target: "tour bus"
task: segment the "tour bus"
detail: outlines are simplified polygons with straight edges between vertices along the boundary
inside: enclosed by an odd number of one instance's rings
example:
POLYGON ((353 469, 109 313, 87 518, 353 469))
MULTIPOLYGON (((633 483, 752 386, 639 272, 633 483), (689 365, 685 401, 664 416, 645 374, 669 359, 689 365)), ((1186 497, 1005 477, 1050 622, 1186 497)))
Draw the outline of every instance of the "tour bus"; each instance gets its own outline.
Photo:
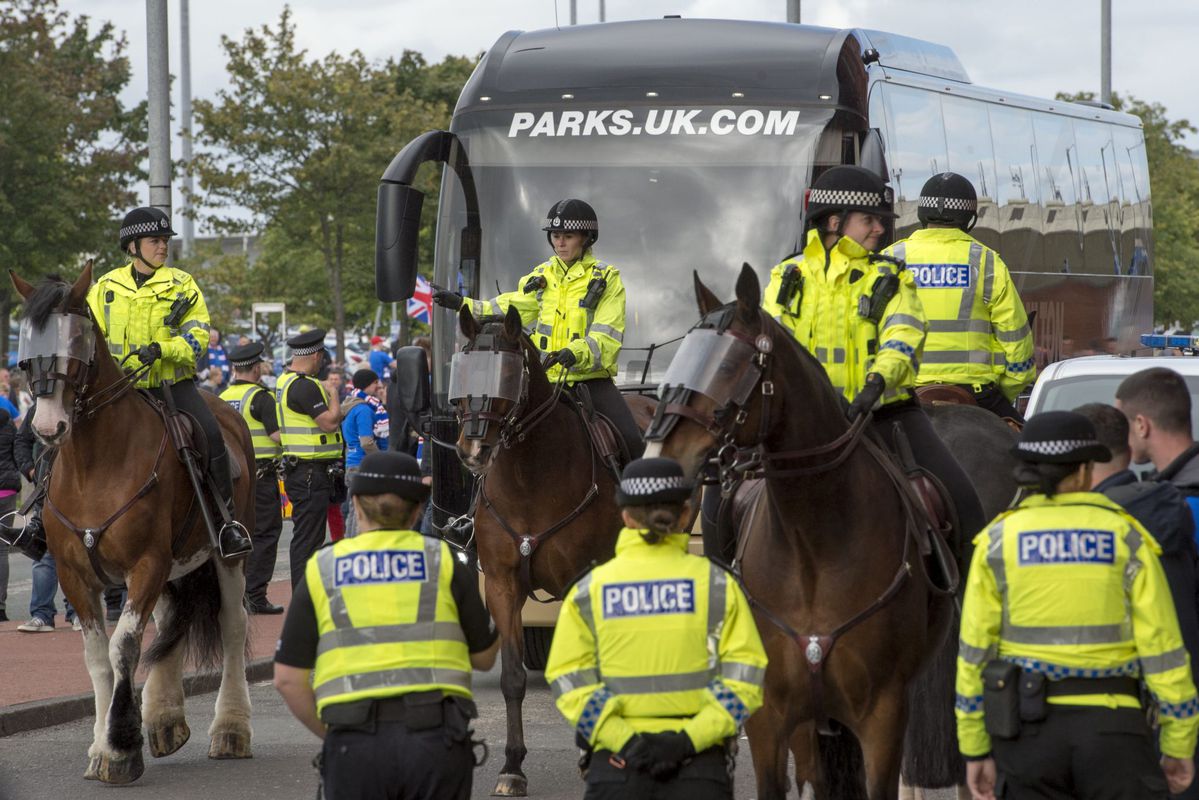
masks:
MULTIPOLYGON (((742 262, 752 264, 765 287, 770 267, 802 248, 804 192, 821 171, 836 164, 861 164, 886 176, 897 197, 896 239, 914 231, 919 190, 931 175, 951 169, 971 179, 981 200, 973 235, 998 251, 1007 263, 1028 309, 1036 312, 1035 337, 1042 362, 1057 359, 1063 342, 1119 341, 1135 348, 1137 333, 1151 329, 1153 288, 1150 195, 1144 138, 1138 118, 1095 105, 1038 99, 974 85, 953 51, 943 46, 884 32, 750 21, 669 18, 505 33, 485 55, 462 91, 448 131, 430 131, 409 143, 387 168, 379 188, 376 279, 382 301, 410 297, 419 265, 431 269, 435 282, 480 299, 515 289, 518 278, 552 255, 541 226, 554 201, 572 197, 589 201, 600 218, 596 256, 619 268, 627 291, 627 324, 617 384, 654 384, 697 315, 691 277, 694 269, 720 297, 730 298, 742 262), (416 264, 423 195, 412 186, 418 167, 429 162, 444 164, 436 217, 434 264, 416 264)), ((450 358, 459 341, 454 313, 437 308, 433 328, 433 435, 451 443, 456 429, 446 396, 450 358)), ((452 449, 433 447, 434 489, 438 524, 468 508, 468 486, 452 449)))

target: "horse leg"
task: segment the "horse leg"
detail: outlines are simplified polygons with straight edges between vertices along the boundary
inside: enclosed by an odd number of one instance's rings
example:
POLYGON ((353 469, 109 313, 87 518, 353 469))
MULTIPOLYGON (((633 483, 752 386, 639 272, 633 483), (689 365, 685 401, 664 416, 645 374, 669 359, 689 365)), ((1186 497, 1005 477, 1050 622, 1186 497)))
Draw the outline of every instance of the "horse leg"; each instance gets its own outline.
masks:
MULTIPOLYGON (((185 641, 180 641, 168 655, 158 661, 151 669, 144 686, 142 697, 142 713, 146 736, 151 755, 156 758, 167 756, 179 750, 190 739, 190 730, 185 720, 183 680, 183 669, 187 650, 185 641)), ((153 615, 158 631, 162 632, 170 627, 175 608, 169 595, 164 592, 158 599, 153 615)))
POLYGON ((899 795, 904 733, 907 721, 907 693, 904 684, 898 683, 885 687, 869 716, 855 731, 861 744, 865 765, 867 795, 872 800, 898 800, 899 795))
POLYGON ((129 597, 109 643, 108 655, 113 675, 113 688, 107 723, 107 751, 99 755, 98 778, 105 783, 125 784, 137 780, 144 771, 140 707, 134 695, 133 680, 140 659, 142 640, 147 620, 165 583, 165 574, 156 579, 134 572, 127 575, 126 579, 129 586, 129 597))
POLYGON ((523 735, 522 705, 526 690, 526 673, 523 663, 523 630, 521 612, 525 597, 516 587, 515 575, 506 581, 495 575, 486 581, 487 606, 491 610, 501 637, 501 687, 505 702, 507 729, 504 764, 492 794, 496 796, 523 797, 527 795, 528 781, 522 770, 523 761, 527 753, 523 735))
POLYGON ((219 624, 222 643, 222 676, 217 698, 215 718, 209 730, 210 742, 209 757, 214 759, 251 758, 250 698, 245 666, 247 616, 243 603, 245 584, 244 561, 228 563, 214 555, 214 561, 220 594, 219 624))
MULTIPOLYGON (((776 701, 780 698, 767 698, 765 704, 746 722, 759 800, 774 800, 785 798, 788 792, 787 757, 789 736, 785 728, 786 722, 778 710, 780 706, 776 701)), ((803 783, 796 775, 799 792, 803 792, 803 783)), ((799 768, 799 760, 797 756, 797 771, 799 768)))
MULTIPOLYGON (((83 777, 88 780, 98 780, 100 762, 102 755, 112 755, 106 745, 105 732, 107 727, 108 709, 113 695, 113 671, 108 657, 109 639, 105 623, 105 607, 101 599, 101 592, 88 589, 81 583, 68 594, 82 627, 85 661, 93 687, 95 710, 95 720, 93 728, 93 740, 88 750, 89 762, 83 777)), ((70 583, 76 583, 73 576, 68 577, 67 571, 60 568, 59 576, 65 587, 70 583)))

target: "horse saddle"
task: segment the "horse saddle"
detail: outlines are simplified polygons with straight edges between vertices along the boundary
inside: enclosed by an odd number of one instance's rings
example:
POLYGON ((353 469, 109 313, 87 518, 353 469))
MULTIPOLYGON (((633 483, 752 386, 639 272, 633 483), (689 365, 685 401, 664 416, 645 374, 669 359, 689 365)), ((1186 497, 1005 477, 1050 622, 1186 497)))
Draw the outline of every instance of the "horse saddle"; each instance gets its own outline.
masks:
MULTIPOLYGON (((207 439, 200 424, 192 414, 179 409, 173 415, 153 396, 147 396, 158 409, 162 416, 172 443, 177 451, 189 450, 196 454, 198 465, 204 475, 208 472, 211 455, 207 439)), ((234 457, 226 441, 225 446, 231 477, 235 483, 240 477, 242 469, 239 460, 234 457)))
POLYGON ((978 404, 973 394, 963 386, 948 384, 931 384, 915 388, 918 401, 925 405, 962 405, 977 406, 978 404))
POLYGON ((584 383, 573 386, 573 394, 580 407, 587 432, 596 453, 602 461, 610 466, 618 476, 620 469, 631 460, 626 443, 613 422, 595 408, 589 389, 584 383))

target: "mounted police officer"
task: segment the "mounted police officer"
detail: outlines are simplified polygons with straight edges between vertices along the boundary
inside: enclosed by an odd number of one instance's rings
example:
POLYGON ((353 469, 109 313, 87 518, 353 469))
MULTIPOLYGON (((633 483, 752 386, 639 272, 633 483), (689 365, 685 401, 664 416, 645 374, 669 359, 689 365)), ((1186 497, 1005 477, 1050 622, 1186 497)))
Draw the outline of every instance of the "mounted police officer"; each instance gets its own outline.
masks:
MULTIPOLYGON (((134 359, 148 368, 135 383, 165 402, 167 386, 176 407, 194 417, 207 440, 209 477, 223 502, 232 510, 233 486, 229 458, 217 420, 194 383, 197 361, 205 352, 210 322, 203 295, 191 275, 179 269, 166 266, 169 238, 176 235, 165 212, 155 207, 134 208, 125 216, 120 229, 120 247, 132 258, 128 266, 105 273, 91 288, 87 298, 93 315, 104 336, 111 354, 122 364, 134 359)), ((218 535, 219 552, 226 558, 248 555, 253 545, 244 527, 232 521, 223 525, 218 535)))
POLYGON ((833 166, 812 184, 806 203, 807 242, 803 251, 773 268, 762 307, 794 335, 801 345, 823 365, 835 389, 850 401, 847 414, 851 421, 873 409, 873 424, 885 441, 892 442, 894 425, 901 425, 916 462, 942 482, 955 502, 962 532, 970 536, 985 524, 981 504, 967 475, 934 431, 913 392, 928 324, 911 274, 899 260, 874 254, 893 217, 891 190, 875 173, 858 166, 833 166))
POLYGON ((623 471, 617 495, 625 525, 617 540, 615 557, 582 577, 566 595, 545 671, 561 713, 576 728, 576 740, 589 751, 585 795, 589 800, 652 798, 698 800, 732 797, 730 742, 762 702, 762 685, 767 659, 747 601, 734 578, 710 560, 687 553, 688 534, 679 532, 689 514, 687 500, 693 488, 677 462, 663 458, 644 458, 631 462, 623 471))
POLYGON ((264 344, 257 342, 238 347, 227 355, 233 374, 233 381, 219 396, 241 414, 251 433, 256 469, 254 550, 246 563, 246 607, 251 614, 281 614, 284 608, 269 601, 265 593, 274 571, 278 541, 282 528, 282 515, 277 474, 282 453, 280 429, 274 394, 262 384, 262 377, 271 372, 270 363, 263 355, 264 344))
POLYGON ((339 394, 325 386, 331 360, 324 346, 325 330, 317 328, 297 335, 286 341, 293 355, 290 367, 278 381, 275 391, 280 428, 285 491, 292 505, 293 537, 290 549, 290 567, 293 589, 303 577, 305 565, 313 553, 324 544, 329 506, 334 498, 343 467, 343 441, 340 425, 342 417, 339 394))
POLYGON ((598 219, 592 207, 582 200, 568 199, 555 204, 548 213, 543 228, 555 255, 518 281, 518 289, 487 300, 476 300, 434 286, 434 302, 456 311, 466 304, 476 317, 505 314, 509 306, 516 306, 537 347, 547 354, 544 364, 551 382, 564 378, 568 387, 586 387, 596 410, 614 423, 624 441, 630 458, 638 458, 644 450, 644 441, 629 409, 612 379, 618 373, 617 357, 622 345, 625 327, 625 291, 619 271, 591 253, 599 232, 598 219))
POLYGON ((1192 757, 1199 732, 1199 704, 1170 591, 1159 560, 1160 546, 1135 518, 1105 496, 1091 492, 1093 462, 1110 460, 1089 419, 1073 412, 1051 411, 1030 418, 1012 452, 1020 461, 1016 479, 1033 492, 977 536, 964 597, 956 685, 959 748, 968 761, 968 783, 975 799, 1162 798, 1187 788, 1194 775, 1192 757), (1142 680, 1154 698, 1160 723, 1161 766, 1139 694, 1142 680))
POLYGON ((1004 417, 1024 421, 1012 402, 1036 376, 1032 333, 1025 310, 1005 262, 995 252, 969 235, 977 219, 977 195, 968 179, 950 171, 930 177, 922 189, 916 216, 924 227, 882 252, 907 263, 907 271, 914 277, 929 326, 916 385, 944 384, 959 385, 972 393, 978 405, 1004 417))
POLYGON ((490 670, 498 650, 498 637, 480 597, 476 573, 455 557, 446 543, 412 531, 428 492, 414 457, 398 452, 369 453, 350 480, 351 501, 358 516, 359 535, 320 550, 307 564, 303 582, 296 584, 275 657, 275 685, 299 721, 324 741, 322 775, 327 800, 389 800, 396 797, 463 800, 470 796, 474 763, 468 723, 476 714, 471 692, 471 669, 490 670))

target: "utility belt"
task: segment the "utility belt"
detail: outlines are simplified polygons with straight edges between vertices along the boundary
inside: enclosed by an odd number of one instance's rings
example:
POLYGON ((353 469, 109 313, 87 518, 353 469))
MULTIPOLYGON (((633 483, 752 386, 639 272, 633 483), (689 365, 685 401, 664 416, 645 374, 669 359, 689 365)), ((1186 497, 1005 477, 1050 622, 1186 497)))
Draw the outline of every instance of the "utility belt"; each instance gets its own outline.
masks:
POLYGON ((330 478, 342 478, 345 474, 344 462, 340 458, 326 459, 304 459, 294 456, 283 456, 280 460, 281 468, 284 474, 289 474, 302 466, 315 467, 327 472, 330 478))
POLYGON ((1100 694, 1123 695, 1138 699, 1144 704, 1140 680, 1132 677, 1070 678, 1052 681, 1043 673, 1025 671, 1018 665, 1004 660, 995 660, 986 664, 983 670, 983 702, 985 729, 992 737, 1013 739, 1019 736, 1022 723, 1042 722, 1049 714, 1049 698, 1100 694))
POLYGON ((483 765, 487 756, 487 746, 482 740, 472 740, 471 721, 478 717, 477 705, 468 698, 433 690, 407 693, 399 696, 331 704, 324 708, 320 716, 331 731, 376 734, 379 723, 402 723, 410 733, 442 729, 447 746, 464 743, 476 750, 481 749, 482 753, 476 753, 476 766, 483 765))
POLYGON ((255 459, 256 471, 256 479, 260 480, 268 476, 274 476, 281 472, 282 464, 281 465, 282 458, 273 458, 269 459, 255 459))

